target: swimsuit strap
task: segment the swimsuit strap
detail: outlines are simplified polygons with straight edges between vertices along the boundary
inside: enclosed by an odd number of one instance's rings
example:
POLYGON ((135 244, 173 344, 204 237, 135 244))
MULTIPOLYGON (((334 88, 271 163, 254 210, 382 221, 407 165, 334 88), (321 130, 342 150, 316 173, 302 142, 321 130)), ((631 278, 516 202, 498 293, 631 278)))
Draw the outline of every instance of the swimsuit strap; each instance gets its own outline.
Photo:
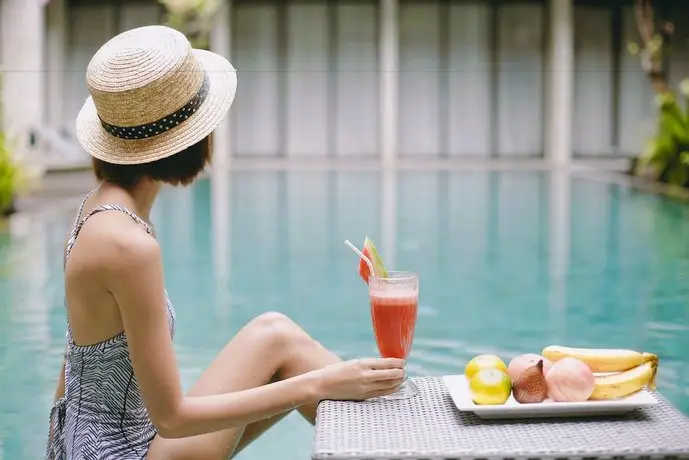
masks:
POLYGON ((94 209, 81 219, 76 225, 67 246, 66 255, 65 259, 68 258, 75 243, 79 233, 88 219, 92 216, 100 212, 111 211, 117 211, 122 212, 128 215, 137 223, 143 226, 148 234, 152 234, 150 226, 142 219, 132 211, 120 205, 103 205, 94 209))
POLYGON ((87 194, 82 201, 78 209, 78 210, 73 226, 73 232, 75 231, 80 219, 87 200, 93 194, 96 189, 94 189, 87 193, 87 194))

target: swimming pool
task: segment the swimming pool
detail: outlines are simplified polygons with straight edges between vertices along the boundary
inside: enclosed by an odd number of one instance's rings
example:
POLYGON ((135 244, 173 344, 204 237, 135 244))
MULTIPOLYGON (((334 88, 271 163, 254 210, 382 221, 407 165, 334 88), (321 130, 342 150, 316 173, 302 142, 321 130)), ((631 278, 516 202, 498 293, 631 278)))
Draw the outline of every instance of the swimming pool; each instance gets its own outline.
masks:
MULTIPOLYGON (((179 317, 176 342, 185 387, 189 387, 233 333, 257 313, 275 309, 290 315, 316 338, 346 358, 375 354, 365 287, 355 273, 356 257, 342 244, 345 238, 360 244, 366 234, 372 236, 390 266, 420 273, 420 320, 408 370, 414 375, 460 373, 466 360, 481 352, 496 352, 507 359, 522 352, 538 351, 548 344, 602 347, 630 347, 660 354, 659 390, 689 415, 689 238, 689 205, 599 181, 542 172, 499 172, 401 171, 395 174, 372 171, 237 171, 215 181, 205 180, 188 189, 166 189, 155 209, 154 220, 165 255, 166 280, 179 317)), ((62 302, 61 245, 73 217, 71 211, 38 217, 21 216, 13 221, 10 231, 0 231, 0 459, 38 459, 43 453, 48 408, 52 400, 63 346, 64 322, 62 302)), ((312 428, 295 415, 289 417, 239 457, 245 460, 270 458, 307 459, 311 448, 312 428)))

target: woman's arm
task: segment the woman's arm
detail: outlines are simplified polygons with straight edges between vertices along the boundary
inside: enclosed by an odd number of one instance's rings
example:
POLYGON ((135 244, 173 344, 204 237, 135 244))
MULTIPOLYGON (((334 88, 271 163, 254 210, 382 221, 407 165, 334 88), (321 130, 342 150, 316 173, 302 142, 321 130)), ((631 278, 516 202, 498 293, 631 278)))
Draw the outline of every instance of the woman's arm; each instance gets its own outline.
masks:
MULTIPOLYGON (((65 357, 63 357, 61 368, 58 379, 57 386, 54 398, 54 403, 58 401, 60 398, 64 397, 65 391, 65 357)), ((54 434, 53 432, 52 415, 51 418, 48 430, 48 435, 49 445, 52 445, 52 442, 54 434)), ((52 414, 52 408, 51 411, 52 414)))
POLYGON ((66 357, 63 356, 62 364, 57 383, 57 386, 55 394, 54 401, 55 402, 64 396, 65 392, 65 361, 66 357))
MULTIPOLYGON (((67 349, 65 346, 61 368, 58 379, 56 391, 54 400, 55 402, 61 398, 65 396, 65 373, 66 359, 67 349)), ((67 246, 69 239, 69 234, 64 237, 63 252, 63 272, 65 267, 67 256, 67 246)))
POLYGON ((120 309, 133 366, 149 415, 161 436, 168 438, 190 436, 244 425, 284 412, 321 397, 322 393, 314 373, 244 391, 218 395, 198 397, 183 396, 180 378, 167 319, 161 256, 158 243, 145 233, 123 232, 113 237, 116 241, 105 273, 106 281, 120 309))
MULTIPOLYGON (((54 399, 53 403, 55 403, 59 400, 65 396, 65 377, 66 355, 67 351, 66 347, 64 352, 60 371, 58 377, 54 399)), ((52 414, 54 409, 54 405, 51 409, 51 415, 50 422, 48 430, 48 437, 49 441, 48 444, 52 445, 53 438, 54 434, 53 431, 52 414)), ((66 248, 68 237, 65 238, 65 243, 63 246, 63 270, 66 260, 66 248)), ((51 459, 54 457, 50 457, 51 459)))

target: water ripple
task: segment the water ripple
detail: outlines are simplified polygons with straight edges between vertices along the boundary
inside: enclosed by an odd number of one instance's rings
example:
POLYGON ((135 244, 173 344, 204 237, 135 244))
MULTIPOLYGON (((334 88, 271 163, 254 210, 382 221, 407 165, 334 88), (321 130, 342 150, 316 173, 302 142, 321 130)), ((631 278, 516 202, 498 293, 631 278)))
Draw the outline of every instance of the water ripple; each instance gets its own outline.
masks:
MULTIPOLYGON (((524 172, 400 172, 397 176, 394 219, 381 210, 384 183, 376 172, 233 172, 227 195, 211 193, 212 183, 204 180, 187 189, 166 189, 154 210, 158 237, 163 248, 167 286, 178 312, 176 347, 183 386, 188 389, 237 330, 258 314, 272 309, 289 315, 317 339, 346 359, 377 355, 365 285, 356 277, 355 260, 342 246, 343 239, 370 234, 396 266, 417 271, 421 280, 418 328, 407 369, 410 375, 439 375, 461 372, 466 361, 479 354, 494 353, 505 360, 555 344, 589 347, 625 347, 659 354, 658 390, 689 415, 689 314, 689 242, 677 236, 689 234, 688 205, 581 179, 571 182, 568 222, 553 222, 548 174, 524 172)), ((11 233, 0 232, 0 458, 19 460, 40 458, 44 444, 47 418, 64 347, 64 324, 61 244, 74 216, 58 213, 48 217, 19 218, 11 233)), ((284 460, 307 458, 313 430, 296 416, 291 416, 242 454, 246 460, 279 457, 286 442, 296 448, 284 460)))

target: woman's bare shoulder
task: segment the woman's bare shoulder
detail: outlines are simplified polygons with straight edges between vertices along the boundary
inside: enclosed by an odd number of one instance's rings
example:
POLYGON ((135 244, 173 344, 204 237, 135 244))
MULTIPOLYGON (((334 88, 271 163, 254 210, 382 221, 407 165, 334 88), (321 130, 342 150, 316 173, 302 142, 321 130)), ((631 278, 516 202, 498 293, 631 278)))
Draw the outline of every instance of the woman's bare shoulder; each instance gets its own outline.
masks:
POLYGON ((80 231, 70 257, 78 260, 82 264, 89 265, 91 269, 100 268, 109 272, 130 264, 140 264, 159 257, 160 247, 156 239, 146 232, 144 226, 136 222, 129 216, 123 213, 105 212, 92 215, 80 231))

